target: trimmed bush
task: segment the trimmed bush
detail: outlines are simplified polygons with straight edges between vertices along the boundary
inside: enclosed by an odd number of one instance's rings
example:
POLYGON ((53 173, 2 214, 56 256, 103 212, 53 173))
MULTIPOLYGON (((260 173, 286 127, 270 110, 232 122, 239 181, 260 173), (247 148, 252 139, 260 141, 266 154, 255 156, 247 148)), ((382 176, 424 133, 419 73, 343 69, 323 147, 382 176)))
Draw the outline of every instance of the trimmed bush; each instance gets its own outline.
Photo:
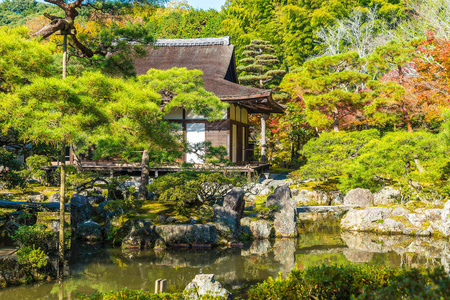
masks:
POLYGON ((327 266, 323 265, 302 270, 293 270, 285 280, 280 277, 275 279, 271 278, 255 286, 250 290, 248 299, 319 299, 444 299, 450 288, 450 281, 448 276, 442 268, 437 268, 431 271, 423 269, 398 269, 376 266, 360 266, 356 265, 340 266, 327 266))

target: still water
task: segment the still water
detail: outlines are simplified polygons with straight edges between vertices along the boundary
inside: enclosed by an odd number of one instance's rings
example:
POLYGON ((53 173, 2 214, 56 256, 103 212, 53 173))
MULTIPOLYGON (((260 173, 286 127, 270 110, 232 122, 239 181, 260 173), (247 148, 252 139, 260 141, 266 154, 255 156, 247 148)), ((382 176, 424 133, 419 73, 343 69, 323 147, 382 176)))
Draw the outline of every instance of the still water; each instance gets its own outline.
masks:
POLYGON ((382 236, 370 234, 342 232, 344 233, 304 233, 297 239, 281 239, 266 241, 256 241, 244 248, 196 250, 192 249, 180 249, 161 252, 147 251, 123 252, 119 249, 92 247, 74 247, 70 263, 70 276, 60 285, 56 282, 0 289, 0 299, 71 299, 77 293, 90 293, 117 290, 124 288, 153 290, 155 279, 167 279, 167 292, 181 292, 197 273, 216 274, 216 279, 235 295, 244 296, 250 286, 266 279, 270 276, 285 276, 293 268, 301 269, 322 264, 351 264, 385 265, 393 267, 444 266, 449 272, 450 260, 450 245, 446 240, 429 238, 414 238, 406 236, 382 236))

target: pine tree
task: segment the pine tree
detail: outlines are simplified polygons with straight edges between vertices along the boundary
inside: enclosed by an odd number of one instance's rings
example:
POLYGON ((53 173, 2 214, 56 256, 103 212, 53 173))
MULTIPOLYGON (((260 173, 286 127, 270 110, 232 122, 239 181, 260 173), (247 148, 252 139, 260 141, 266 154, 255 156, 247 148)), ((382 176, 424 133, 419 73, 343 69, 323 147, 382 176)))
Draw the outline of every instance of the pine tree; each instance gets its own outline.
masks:
POLYGON ((274 47, 268 41, 258 40, 252 40, 250 44, 244 47, 243 57, 245 57, 239 61, 241 65, 237 69, 242 72, 239 80, 241 84, 251 86, 257 87, 262 89, 269 86, 267 85, 272 82, 280 81, 285 73, 284 70, 279 69, 280 62, 277 56, 273 55, 274 51, 274 47))

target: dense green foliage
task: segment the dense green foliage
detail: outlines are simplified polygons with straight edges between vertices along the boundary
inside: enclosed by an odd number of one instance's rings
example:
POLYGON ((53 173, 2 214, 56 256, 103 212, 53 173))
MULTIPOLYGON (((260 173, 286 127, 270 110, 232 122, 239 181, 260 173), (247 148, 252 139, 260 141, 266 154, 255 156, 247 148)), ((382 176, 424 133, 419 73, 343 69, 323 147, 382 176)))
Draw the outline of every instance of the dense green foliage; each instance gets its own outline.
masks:
POLYGON ((50 230, 41 224, 40 225, 26 226, 22 226, 16 231, 14 233, 11 237, 18 246, 22 248, 26 247, 34 249, 41 249, 46 252, 48 249, 49 243, 50 245, 54 234, 54 232, 50 230))
MULTIPOLYGON (((171 294, 167 293, 158 294, 152 293, 148 291, 138 290, 132 290, 124 289, 117 292, 112 292, 98 293, 87 295, 76 295, 74 299, 85 300, 99 300, 103 299, 114 300, 127 300, 131 299, 138 300, 184 300, 187 298, 181 293, 175 293, 171 294)), ((200 300, 223 300, 223 297, 215 296, 210 296, 206 295, 198 298, 200 300)))
POLYGON ((47 4, 40 3, 34 0, 5 0, 0 3, 0 26, 8 25, 9 26, 26 25, 26 22, 31 20, 40 16, 44 13, 54 14, 59 10, 55 6, 45 5, 47 4))
POLYGON ((332 56, 323 56, 313 60, 304 63, 302 67, 297 71, 291 73, 285 77, 282 86, 283 89, 302 98, 305 104, 305 112, 310 126, 326 129, 332 126, 335 131, 339 131, 342 124, 347 118, 363 107, 366 95, 363 91, 369 76, 360 72, 362 62, 356 52, 351 52, 332 56))
POLYGON ((46 77, 54 75, 53 62, 53 54, 55 50, 54 45, 41 43, 36 40, 29 39, 29 30, 23 27, 13 29, 5 27, 0 27, 0 57, 2 58, 0 61, 0 93, 14 91, 16 87, 31 82, 35 76, 42 76, 46 77))
POLYGON ((149 186, 149 191, 153 192, 157 197, 159 201, 168 201, 176 203, 176 208, 179 213, 183 213, 187 207, 194 207, 203 204, 210 204, 224 196, 235 186, 240 186, 244 184, 245 180, 238 176, 225 176, 219 173, 187 171, 164 175, 157 178, 149 186))
POLYGON ((415 182, 424 185, 432 181, 437 189, 439 180, 445 181, 448 177, 448 160, 441 151, 439 146, 440 142, 439 137, 430 133, 420 131, 415 133, 396 132, 388 133, 380 139, 375 138, 371 140, 361 150, 359 156, 354 158, 351 162, 342 166, 345 175, 342 179, 342 189, 345 191, 357 187, 367 188, 375 190, 387 184, 394 182, 402 186, 408 186, 408 184, 415 182), (421 173, 420 166, 423 170, 421 173))
POLYGON ((433 270, 405 269, 394 269, 377 266, 373 267, 352 265, 346 266, 327 266, 323 265, 302 270, 293 270, 286 279, 279 277, 275 279, 270 278, 252 288, 249 293, 249 299, 314 299, 440 299, 444 299, 450 287, 450 280, 443 268, 437 268, 433 270))
POLYGON ((371 130, 359 131, 349 133, 341 132, 338 133, 332 132, 323 133, 320 137, 313 139, 306 144, 303 149, 303 154, 307 159, 307 163, 298 170, 290 174, 293 179, 314 178, 317 180, 326 180, 331 177, 342 175, 343 167, 359 156, 364 146, 372 140, 379 138, 380 134, 377 130, 371 130))
POLYGON ((242 49, 253 39, 260 39, 269 41, 275 46, 276 52, 287 65, 300 65, 308 57, 321 51, 322 47, 320 42, 314 32, 321 28, 333 25, 337 19, 345 18, 353 10, 366 11, 370 8, 376 8, 380 18, 393 25, 397 19, 404 17, 404 7, 402 1, 388 1, 384 0, 370 1, 359 1, 355 0, 341 1, 302 1, 290 0, 286 1, 272 0, 236 0, 229 3, 224 12, 226 17, 223 23, 223 33, 231 36, 238 52, 238 58, 241 58, 242 49))
POLYGON ((360 131, 332 133, 332 132, 324 133, 317 138, 313 139, 306 144, 302 152, 308 161, 297 171, 291 173, 291 177, 296 180, 300 180, 304 178, 313 178, 319 181, 326 180, 334 176, 341 176, 339 187, 344 193, 353 188, 367 188, 375 192, 385 185, 394 185, 404 188, 410 187, 415 188, 417 193, 414 198, 421 198, 420 192, 425 191, 425 185, 428 189, 437 191, 444 196, 448 196, 447 188, 445 188, 449 172, 448 166, 449 160, 443 153, 440 136, 422 131, 411 133, 401 131, 388 133, 381 135, 376 129, 360 131))
POLYGON ((24 166, 18 161, 16 156, 12 153, 4 148, 0 148, 0 183, 3 187, 8 188, 16 186, 22 184, 23 180, 20 174, 20 171, 24 166))
POLYGON ((273 54, 274 52, 274 48, 269 42, 260 40, 252 40, 250 44, 244 47, 243 58, 240 62, 241 65, 236 69, 242 73, 239 77, 239 82, 244 85, 254 86, 259 88, 272 87, 272 88, 278 86, 281 79, 284 75, 285 71, 280 69, 280 62, 277 56, 273 54))

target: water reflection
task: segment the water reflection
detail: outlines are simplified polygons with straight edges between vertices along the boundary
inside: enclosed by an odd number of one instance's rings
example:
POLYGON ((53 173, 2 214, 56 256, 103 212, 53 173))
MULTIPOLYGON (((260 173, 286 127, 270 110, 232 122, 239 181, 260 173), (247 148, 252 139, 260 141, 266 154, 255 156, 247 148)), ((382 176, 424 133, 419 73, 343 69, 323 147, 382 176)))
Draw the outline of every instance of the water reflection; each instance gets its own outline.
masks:
POLYGON ((162 278, 167 280, 167 292, 180 292, 199 272, 216 274, 216 279, 234 294, 240 294, 256 283, 265 280, 270 276, 275 277, 280 271, 285 277, 292 268, 303 268, 323 264, 335 264, 362 263, 372 265, 387 265, 393 267, 417 267, 421 265, 434 266, 441 264, 449 271, 450 248, 448 242, 444 240, 420 237, 414 238, 406 236, 382 236, 371 234, 345 232, 340 234, 312 233, 303 234, 297 239, 284 239, 256 241, 242 249, 180 249, 161 252, 145 251, 123 252, 119 249, 106 249, 98 245, 75 245, 70 262, 71 276, 62 283, 54 282, 28 286, 16 287, 0 290, 0 299, 71 299, 75 293, 91 293, 99 291, 119 290, 123 288, 153 290, 155 280, 162 278))

